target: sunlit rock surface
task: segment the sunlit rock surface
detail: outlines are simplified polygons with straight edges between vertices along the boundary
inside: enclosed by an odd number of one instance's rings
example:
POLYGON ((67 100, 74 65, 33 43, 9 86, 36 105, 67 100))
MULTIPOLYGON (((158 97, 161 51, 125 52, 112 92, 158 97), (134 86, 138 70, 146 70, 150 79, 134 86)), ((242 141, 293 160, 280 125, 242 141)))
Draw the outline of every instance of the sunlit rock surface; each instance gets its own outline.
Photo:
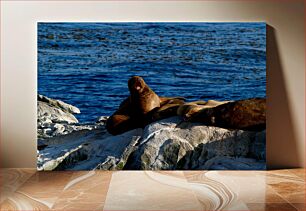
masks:
POLYGON ((207 169, 265 169, 265 130, 260 132, 237 130, 230 130, 218 127, 206 126, 200 123, 194 123, 186 122, 177 116, 161 120, 150 124, 143 129, 140 128, 129 131, 120 135, 114 136, 108 133, 105 128, 105 121, 108 117, 102 117, 98 119, 96 123, 88 124, 79 124, 77 120, 72 113, 77 111, 65 103, 64 105, 70 109, 63 108, 56 103, 51 99, 47 102, 38 100, 38 170, 88 170, 95 169, 114 170, 129 169, 142 170, 207 169))

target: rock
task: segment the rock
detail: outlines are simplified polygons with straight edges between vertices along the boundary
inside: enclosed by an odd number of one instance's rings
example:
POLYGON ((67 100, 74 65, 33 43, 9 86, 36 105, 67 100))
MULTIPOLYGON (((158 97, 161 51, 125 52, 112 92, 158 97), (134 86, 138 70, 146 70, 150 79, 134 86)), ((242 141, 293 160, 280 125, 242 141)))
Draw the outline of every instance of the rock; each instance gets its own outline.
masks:
POLYGON ((101 117, 97 118, 96 123, 101 124, 106 124, 106 122, 109 117, 107 116, 99 116, 101 117))
POLYGON ((80 112, 80 110, 76 107, 59 100, 55 100, 42 95, 40 95, 38 94, 37 98, 38 102, 44 102, 49 105, 54 107, 58 108, 63 111, 66 112, 74 114, 79 114, 80 112))
POLYGON ((54 129, 54 135, 56 136, 62 134, 63 134, 63 133, 65 130, 65 126, 61 124, 55 124, 53 125, 54 129))
POLYGON ((204 165, 199 167, 199 169, 219 170, 245 170, 262 169, 266 169, 266 163, 262 161, 257 161, 256 159, 248 158, 237 158, 225 156, 217 156, 213 158, 207 161, 206 161, 204 165))
POLYGON ((37 111, 37 125, 38 139, 41 140, 50 138, 56 136, 65 135, 70 133, 74 131, 85 130, 90 130, 95 129, 100 127, 100 124, 79 124, 77 118, 72 113, 80 113, 80 111, 77 107, 73 106, 61 101, 52 99, 38 94, 37 111))
POLYGON ((101 129, 75 131, 70 134, 52 138, 48 142, 48 146, 39 151, 38 170, 80 170, 107 169, 109 170, 122 169, 126 161, 130 154, 134 149, 135 145, 142 134, 142 129, 136 129, 117 136, 113 136, 106 132, 106 129, 100 128, 101 129))
POLYGON ((50 103, 38 101, 38 151, 37 158, 38 170, 91 170, 95 169, 112 170, 128 169, 139 170, 169 170, 184 169, 188 170, 203 169, 265 169, 265 139, 266 131, 259 131, 231 130, 213 126, 206 126, 201 123, 183 121, 182 117, 176 116, 154 122, 149 124, 143 129, 140 128, 131 130, 119 135, 115 136, 108 133, 105 127, 105 122, 108 117, 100 117, 95 124, 79 124, 73 114, 62 108, 54 104, 54 100, 48 98, 50 103))
MULTIPOLYGON (((132 158, 126 167, 128 169, 158 170, 163 169, 201 169, 211 166, 205 165, 207 161, 215 157, 223 156, 236 157, 248 157, 254 142, 266 142, 257 138, 258 132, 235 130, 229 130, 221 128, 204 126, 198 123, 193 123, 183 122, 179 117, 174 117, 168 119, 153 123, 149 125, 144 129, 144 133, 141 139, 137 150, 132 154, 132 158)), ((262 167, 260 164, 253 167, 262 167)), ((260 149, 265 152, 265 147, 260 149)), ((263 139, 266 137, 264 136, 259 136, 263 139)), ((265 133, 265 130, 259 133, 265 133)))
POLYGON ((38 101, 38 120, 42 122, 43 123, 51 123, 49 122, 56 123, 67 123, 65 124, 74 123, 78 123, 78 121, 73 114, 69 113, 64 111, 59 108, 55 107, 44 102, 38 101))

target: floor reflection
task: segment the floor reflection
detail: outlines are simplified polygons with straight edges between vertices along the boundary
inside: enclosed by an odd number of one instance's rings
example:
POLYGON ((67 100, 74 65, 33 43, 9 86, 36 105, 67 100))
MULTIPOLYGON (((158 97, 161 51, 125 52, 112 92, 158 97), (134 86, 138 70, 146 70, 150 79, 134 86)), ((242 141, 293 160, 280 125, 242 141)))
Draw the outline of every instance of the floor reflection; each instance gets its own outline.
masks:
POLYGON ((291 169, 267 171, 118 171, 114 172, 108 171, 66 171, 38 172, 34 169, 1 169, 0 175, 1 181, 1 210, 128 210, 305 210, 305 169, 291 169))

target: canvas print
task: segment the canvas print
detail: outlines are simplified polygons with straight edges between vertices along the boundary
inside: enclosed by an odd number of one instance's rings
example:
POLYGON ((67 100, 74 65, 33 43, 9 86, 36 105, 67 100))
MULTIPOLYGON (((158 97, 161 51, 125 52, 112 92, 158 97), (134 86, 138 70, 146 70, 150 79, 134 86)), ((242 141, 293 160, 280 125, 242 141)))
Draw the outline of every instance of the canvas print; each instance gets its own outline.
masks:
POLYGON ((37 26, 38 34, 38 83, 37 106, 37 170, 233 170, 261 170, 266 168, 266 24, 259 22, 206 23, 202 22, 116 22, 110 23, 94 22, 39 22, 37 26))

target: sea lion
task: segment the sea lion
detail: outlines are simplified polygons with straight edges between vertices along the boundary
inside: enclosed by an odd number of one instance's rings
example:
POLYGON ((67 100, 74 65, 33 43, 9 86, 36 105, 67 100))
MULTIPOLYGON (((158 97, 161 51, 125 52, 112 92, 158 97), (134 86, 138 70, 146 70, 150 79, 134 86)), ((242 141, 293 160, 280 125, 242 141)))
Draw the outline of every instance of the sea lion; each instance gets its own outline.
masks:
POLYGON ((254 98, 252 99, 242 100, 231 102, 226 103, 212 108, 203 109, 192 115, 186 121, 195 122, 199 122, 203 123, 208 126, 213 126, 225 128, 230 129, 236 129, 249 130, 260 131, 265 129, 266 125, 266 99, 262 98, 254 98))
POLYGON ((138 127, 143 127, 146 121, 144 116, 149 112, 155 108, 160 106, 160 100, 157 94, 152 90, 149 87, 141 77, 137 76, 134 76, 129 79, 128 84, 128 88, 131 95, 121 103, 118 110, 111 116, 109 118, 106 123, 106 128, 110 134, 116 135, 138 127))
POLYGON ((117 111, 107 119, 106 124, 106 128, 109 133, 113 135, 121 134, 122 133, 137 127, 137 123, 131 119, 130 114, 130 102, 129 104, 130 99, 128 98, 121 103, 117 111))
POLYGON ((112 115, 108 119, 106 123, 106 128, 108 132, 114 135, 117 135, 132 129, 143 127, 150 123, 159 119, 168 117, 172 115, 176 115, 176 111, 169 110, 161 113, 159 109, 165 108, 165 106, 176 105, 184 103, 184 98, 178 97, 159 97, 145 82, 141 77, 137 76, 133 76, 128 80, 128 85, 130 96, 123 101, 120 105, 118 110, 112 115))
POLYGON ((208 100, 207 102, 203 101, 197 101, 186 103, 182 105, 181 104, 177 110, 177 115, 182 117, 185 119, 187 119, 193 115, 193 114, 198 112, 203 109, 216 107, 216 106, 224 104, 229 102, 231 101, 224 101, 208 100))
POLYGON ((160 98, 161 108, 163 105, 170 104, 181 104, 185 102, 185 98, 181 97, 158 97, 160 98))
POLYGON ((185 103, 185 99, 180 97, 168 98, 164 97, 160 97, 161 101, 161 106, 158 108, 157 108, 150 112, 150 117, 149 115, 150 121, 148 122, 152 122, 156 121, 173 116, 176 116, 177 114, 178 107, 185 103))
POLYGON ((160 100, 158 96, 145 82, 141 77, 137 76, 133 76, 128 82, 128 86, 130 93, 129 99, 130 103, 130 109, 131 115, 135 118, 143 118, 145 114, 146 114, 155 108, 160 107, 160 100))

